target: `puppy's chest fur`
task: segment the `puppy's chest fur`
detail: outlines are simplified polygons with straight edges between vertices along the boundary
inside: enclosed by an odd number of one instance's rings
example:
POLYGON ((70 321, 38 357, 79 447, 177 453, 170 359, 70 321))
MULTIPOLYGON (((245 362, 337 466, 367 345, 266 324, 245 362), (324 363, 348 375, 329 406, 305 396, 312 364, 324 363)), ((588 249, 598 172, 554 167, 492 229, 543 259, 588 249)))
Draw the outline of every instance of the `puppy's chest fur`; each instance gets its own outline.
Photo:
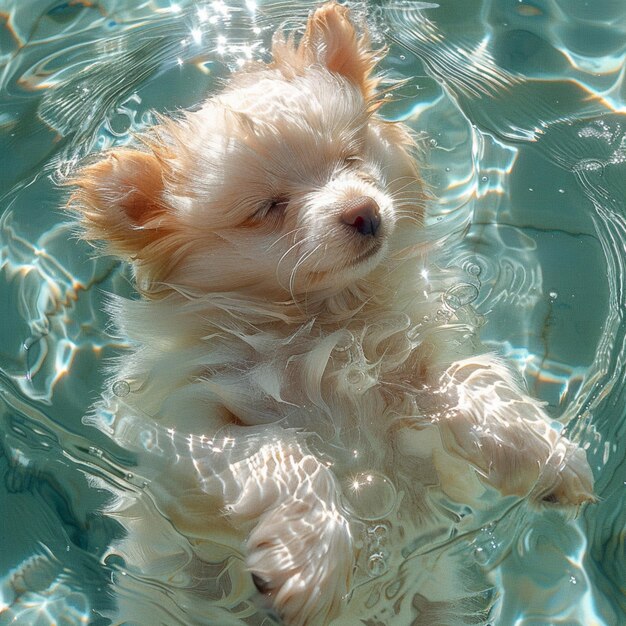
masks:
POLYGON ((369 320, 361 317, 340 322, 324 322, 314 317, 307 322, 273 318, 281 314, 274 311, 253 310, 245 317, 221 302, 199 311, 184 303, 126 302, 114 313, 120 325, 138 346, 132 359, 124 361, 116 377, 127 379, 132 389, 132 405, 164 426, 212 435, 225 424, 252 426, 274 424, 319 436, 338 449, 352 451, 363 433, 381 443, 392 419, 415 413, 415 399, 429 382, 429 354, 433 347, 416 337, 413 322, 408 315, 386 312, 369 320))

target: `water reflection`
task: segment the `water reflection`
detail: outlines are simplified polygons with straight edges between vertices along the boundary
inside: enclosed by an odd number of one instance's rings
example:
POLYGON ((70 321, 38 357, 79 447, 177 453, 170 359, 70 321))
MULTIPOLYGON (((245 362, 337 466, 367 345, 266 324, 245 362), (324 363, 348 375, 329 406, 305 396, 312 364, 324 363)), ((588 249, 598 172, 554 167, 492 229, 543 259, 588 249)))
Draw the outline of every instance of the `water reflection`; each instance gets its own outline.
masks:
MULTIPOLYGON (((442 267, 460 276, 425 326, 438 324, 450 311, 471 310, 470 326, 483 328, 483 338, 518 364, 532 389, 577 440, 584 441, 594 461, 602 503, 586 510, 577 523, 564 528, 556 518, 530 519, 506 509, 495 526, 474 521, 467 537, 477 563, 493 569, 497 587, 505 589, 499 623, 530 623, 537 615, 579 623, 619 623, 619 584, 626 576, 618 539, 625 520, 619 466, 624 454, 624 345, 625 136, 623 89, 626 19, 621 3, 569 1, 518 3, 473 0, 464 4, 461 21, 457 3, 382 2, 368 6, 379 43, 390 42, 391 55, 386 62, 391 79, 409 78, 383 110, 390 119, 406 119, 421 134, 427 177, 433 196, 428 233, 438 244, 438 267, 423 267, 426 292, 442 267), (452 233, 467 232, 462 244, 446 247, 452 233), (546 568, 545 554, 553 555, 554 568, 546 568), (517 541, 508 559, 503 559, 514 537, 517 541)), ((13 467, 10 489, 22 493, 31 482, 58 471, 40 458, 55 436, 73 461, 60 472, 59 482, 70 484, 78 466, 100 477, 103 485, 123 490, 148 488, 149 482, 113 462, 105 440, 91 444, 79 421, 100 385, 102 359, 125 345, 125 340, 106 333, 102 291, 128 292, 125 273, 105 260, 95 260, 76 242, 57 209, 65 200, 55 185, 84 154, 127 142, 155 119, 152 112, 194 106, 232 69, 267 53, 268 37, 278 24, 300 24, 313 2, 204 2, 157 0, 132 3, 113 0, 104 3, 56 2, 44 7, 9 1, 0 17, 0 131, 2 139, 3 212, 0 223, 1 296, 5 321, 1 326, 2 406, 7 415, 29 415, 47 431, 19 427, 7 419, 3 450, 13 467), (72 430, 86 435, 79 443, 70 434, 72 430)), ((366 472, 351 479, 358 486, 345 504, 362 521, 363 567, 354 592, 382 619, 392 619, 389 607, 409 578, 412 587, 428 590, 427 572, 459 568, 454 537, 437 535, 432 553, 415 544, 404 552, 405 564, 389 575, 389 549, 401 531, 383 521, 393 509, 399 490, 385 475, 366 472)), ((0 600, 3 619, 85 622, 91 600, 47 561, 34 556, 8 565, 0 600)), ((179 462, 199 457, 198 450, 224 451, 229 442, 189 439, 187 434, 152 432, 139 439, 141 446, 179 462)), ((495 599, 494 584, 482 582, 474 598, 459 603, 478 622, 487 620, 495 599)), ((409 608, 427 623, 445 611, 417 593, 409 608)), ((441 499, 440 514, 461 524, 471 515, 441 499)), ((112 391, 121 401, 132 393, 132 381, 118 381, 112 391)), ((157 603, 163 596, 140 584, 132 591, 157 603)), ((236 566, 215 566, 214 578, 230 571, 236 588, 236 566)), ((255 607, 245 606, 238 617, 253 624, 255 607)), ((482 580, 468 565, 468 576, 482 580)))

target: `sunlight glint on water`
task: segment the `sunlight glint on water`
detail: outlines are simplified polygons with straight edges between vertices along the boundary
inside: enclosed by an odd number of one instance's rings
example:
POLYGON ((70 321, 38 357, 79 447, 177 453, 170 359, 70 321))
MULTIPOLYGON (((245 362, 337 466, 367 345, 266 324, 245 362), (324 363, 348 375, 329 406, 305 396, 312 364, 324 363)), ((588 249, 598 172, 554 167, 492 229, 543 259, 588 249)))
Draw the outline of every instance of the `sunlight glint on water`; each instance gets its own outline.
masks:
MULTIPOLYGON (((458 284, 447 292, 438 315, 470 304, 485 341, 517 364, 533 394, 547 402, 550 414, 587 449, 601 501, 566 526, 558 516, 505 511, 497 524, 486 524, 470 540, 476 564, 491 570, 501 605, 497 625, 531 626, 547 624, 614 625, 626 622, 624 598, 620 589, 626 575, 620 540, 625 521, 622 467, 624 457, 626 325, 624 321, 625 268, 626 124, 623 79, 626 50, 626 4, 609 0, 533 0, 449 0, 436 3, 395 1, 355 6, 369 12, 376 44, 391 46, 384 65, 390 79, 407 79, 383 110, 390 119, 405 119, 423 137, 425 174, 432 196, 428 220, 437 234, 468 229, 462 244, 447 249, 443 260, 460 275, 458 284)), ((55 0, 5 0, 0 3, 0 301, 3 322, 0 326, 0 470, 0 505, 5 522, 0 560, 0 623, 47 624, 107 624, 112 602, 106 591, 111 575, 124 575, 123 563, 99 561, 119 529, 97 513, 107 499, 98 482, 135 489, 131 457, 80 422, 102 385, 104 361, 126 345, 108 335, 103 306, 105 292, 132 293, 125 270, 106 258, 95 259, 84 245, 74 239, 62 213, 65 193, 57 184, 84 155, 126 142, 154 121, 154 113, 193 107, 219 85, 219 80, 251 58, 266 58, 269 38, 278 25, 300 25, 314 2, 104 0, 98 3, 55 0)), ((344 506, 366 521, 364 539, 372 580, 385 570, 385 543, 393 530, 380 522, 398 494, 384 475, 357 476, 344 506)), ((417 546, 403 555, 416 578, 427 551, 417 546)), ((133 388, 119 380, 112 391, 121 401, 133 388)), ((431 609, 416 598, 412 604, 423 620, 431 609)), ((244 616, 247 623, 262 623, 263 617, 244 616)))

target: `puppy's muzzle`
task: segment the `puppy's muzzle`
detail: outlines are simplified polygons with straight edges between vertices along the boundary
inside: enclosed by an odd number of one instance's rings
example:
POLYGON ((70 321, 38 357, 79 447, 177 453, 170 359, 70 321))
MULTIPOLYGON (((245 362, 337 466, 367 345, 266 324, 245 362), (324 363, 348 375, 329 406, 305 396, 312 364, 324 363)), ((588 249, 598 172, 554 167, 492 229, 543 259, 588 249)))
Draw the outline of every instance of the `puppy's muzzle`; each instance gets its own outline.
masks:
POLYGON ((380 207, 374 199, 368 196, 360 196, 347 201, 344 205, 340 217, 342 222, 347 225, 354 227, 360 234, 375 236, 381 225, 380 207))

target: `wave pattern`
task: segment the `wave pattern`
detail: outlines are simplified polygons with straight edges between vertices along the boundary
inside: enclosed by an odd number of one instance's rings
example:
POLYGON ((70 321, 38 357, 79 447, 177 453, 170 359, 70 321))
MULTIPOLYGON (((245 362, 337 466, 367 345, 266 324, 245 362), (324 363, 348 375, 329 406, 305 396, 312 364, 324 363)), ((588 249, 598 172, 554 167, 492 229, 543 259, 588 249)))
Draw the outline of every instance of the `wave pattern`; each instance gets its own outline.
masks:
MULTIPOLYGON (((483 340, 513 360, 571 437, 585 445, 595 471, 600 502, 571 523, 505 506, 488 519, 446 500, 435 503, 442 517, 461 520, 456 537, 440 533, 425 545, 409 545, 392 572, 386 569, 389 545, 404 531, 399 520, 368 519, 368 509, 384 511, 401 490, 381 476, 369 502, 351 496, 344 505, 362 519, 363 558, 354 590, 378 622, 530 624, 558 619, 573 624, 619 624, 626 613, 621 585, 626 576, 623 553, 626 398, 626 274, 626 126, 623 81, 626 52, 626 16, 619 3, 576 1, 502 3, 496 0, 467 0, 460 14, 458 3, 388 1, 352 4, 357 15, 371 23, 375 45, 391 47, 383 66, 393 91, 381 111, 391 119, 404 119, 418 132, 431 199, 427 222, 442 266, 424 267, 425 277, 454 273, 458 282, 443 294, 430 325, 463 311, 472 327, 481 327, 483 340), (427 600, 431 570, 454 571, 467 592, 454 606, 427 600), (425 591, 406 597, 406 588, 425 591)), ((59 210, 65 199, 56 185, 82 156, 128 141, 154 120, 153 112, 194 106, 230 72, 253 58, 266 58, 271 31, 298 27, 315 3, 308 1, 141 0, 66 1, 6 0, 0 12, 0 170, 3 213, 0 217, 0 342, 0 470, 4 477, 0 508, 10 511, 10 567, 0 578, 0 619, 80 624, 113 608, 100 591, 110 577, 123 581, 129 602, 161 607, 164 623, 190 623, 178 607, 168 604, 168 592, 132 575, 111 550, 104 565, 100 561, 122 531, 94 513, 104 506, 106 490, 129 494, 149 491, 147 478, 133 472, 131 454, 114 448, 79 422, 103 380, 101 363, 125 344, 108 333, 101 310, 105 291, 130 292, 124 271, 103 259, 95 260, 74 238, 59 210)), ((241 566, 231 553, 183 584, 205 584, 221 623, 267 624, 273 618, 248 601, 226 611, 223 590, 237 597, 241 566)), ((182 463, 194 461, 186 439, 158 431, 153 438, 182 463)), ((124 381, 117 381, 115 395, 125 395, 124 381)))
POLYGON ((438 8, 438 4, 420 3, 405 1, 393 1, 386 4, 381 12, 387 27, 386 33, 390 40, 418 56, 424 63, 429 73, 454 94, 461 94, 471 97, 492 96, 521 81, 521 77, 502 69, 497 65, 490 49, 488 36, 475 42, 468 42, 462 37, 451 39, 432 21, 428 18, 428 11, 438 8))

